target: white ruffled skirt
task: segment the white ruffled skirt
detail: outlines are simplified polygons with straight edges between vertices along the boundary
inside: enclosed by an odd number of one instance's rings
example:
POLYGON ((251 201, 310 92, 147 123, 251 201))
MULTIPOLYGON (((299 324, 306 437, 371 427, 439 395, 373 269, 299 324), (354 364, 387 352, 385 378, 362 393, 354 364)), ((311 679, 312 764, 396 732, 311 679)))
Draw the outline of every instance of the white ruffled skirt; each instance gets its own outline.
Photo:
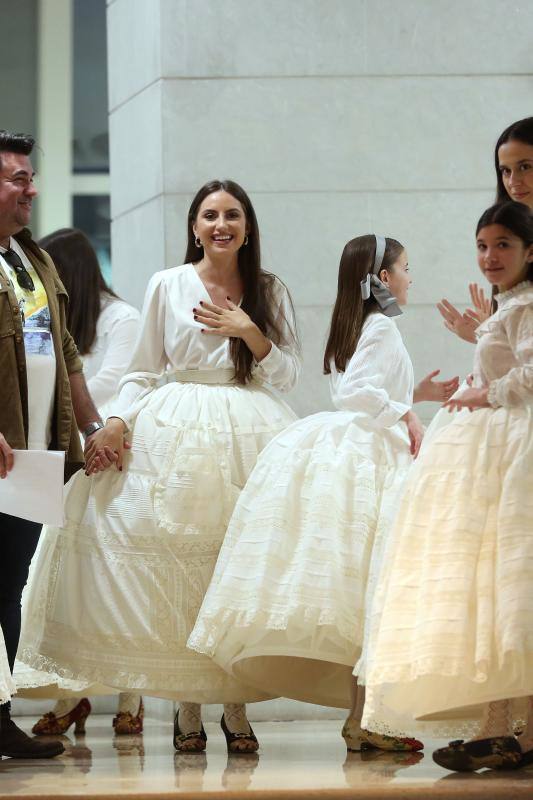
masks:
POLYGON ((449 424, 437 430, 419 457, 408 481, 390 543, 389 556, 376 597, 366 676, 368 687, 364 723, 374 729, 387 728, 392 708, 397 719, 464 719, 477 716, 479 705, 489 701, 533 695, 533 408, 521 409, 485 409, 456 413, 449 424))
POLYGON ((283 696, 331 706, 350 707, 350 676, 363 648, 367 617, 386 539, 411 459, 406 427, 401 422, 390 429, 374 429, 369 418, 339 411, 320 413, 294 423, 269 444, 260 457, 235 508, 211 584, 188 645, 209 656, 238 679, 283 696))
POLYGON ((218 384, 172 382, 152 392, 136 419, 122 473, 112 469, 88 479, 82 471, 73 477, 66 501, 66 522, 64 528, 45 528, 27 589, 19 658, 31 667, 71 680, 199 702, 245 702, 268 696, 230 678, 210 660, 186 649, 186 643, 210 580, 235 502, 264 445, 296 418, 293 412, 275 393, 255 383, 244 387, 227 383, 230 376, 223 373, 218 384))

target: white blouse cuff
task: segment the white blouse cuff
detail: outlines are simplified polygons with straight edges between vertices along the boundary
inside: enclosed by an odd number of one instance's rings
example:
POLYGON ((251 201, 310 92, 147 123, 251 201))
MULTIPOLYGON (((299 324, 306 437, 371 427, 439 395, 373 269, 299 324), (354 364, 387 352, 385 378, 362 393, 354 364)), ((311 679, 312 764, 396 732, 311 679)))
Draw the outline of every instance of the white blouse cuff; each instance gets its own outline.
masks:
POLYGON ((397 402, 391 402, 386 404, 377 416, 376 421, 380 426, 388 428, 393 426, 398 423, 401 418, 410 410, 411 406, 397 402))
POLYGON ((269 377, 278 367, 282 359, 282 354, 279 348, 271 341, 271 348, 267 355, 260 361, 254 359, 253 366, 253 371, 261 371, 265 377, 269 377))
POLYGON ((499 408, 502 404, 498 398, 498 390, 499 380, 493 380, 489 385, 488 390, 487 399, 491 407, 495 408, 499 408))

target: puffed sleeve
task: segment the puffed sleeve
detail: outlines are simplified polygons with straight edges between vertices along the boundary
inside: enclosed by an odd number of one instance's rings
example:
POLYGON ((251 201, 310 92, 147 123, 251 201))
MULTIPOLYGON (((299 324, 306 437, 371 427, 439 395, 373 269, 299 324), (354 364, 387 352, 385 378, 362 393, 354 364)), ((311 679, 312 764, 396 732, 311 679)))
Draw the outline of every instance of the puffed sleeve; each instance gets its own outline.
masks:
POLYGON ((88 389, 97 407, 101 408, 113 398, 117 391, 121 377, 123 376, 129 362, 136 343, 140 325, 140 316, 137 310, 123 303, 115 302, 110 304, 103 313, 109 314, 109 320, 106 324, 107 329, 106 348, 100 368, 96 374, 87 380, 88 389))
POLYGON ((276 279, 273 289, 273 298, 277 308, 277 312, 275 316, 276 324, 281 333, 281 341, 277 344, 273 342, 270 352, 259 362, 254 362, 252 374, 260 380, 268 383, 281 392, 289 392, 297 382, 301 367, 301 355, 296 333, 296 324, 292 304, 286 288, 280 280, 276 279))
POLYGON ((488 399, 491 406, 496 407, 504 406, 511 407, 525 406, 533 403, 533 303, 513 307, 502 319, 508 341, 518 365, 512 368, 502 377, 489 382, 488 399))
POLYGON ((388 428, 396 424, 410 409, 412 402, 412 385, 407 376, 407 371, 402 372, 401 366, 406 357, 406 353, 400 351, 401 340, 393 322, 380 314, 375 314, 368 324, 364 327, 355 352, 350 361, 344 374, 332 396, 333 401, 337 408, 362 413, 371 418, 376 426, 388 428), (396 383, 396 390, 401 382, 406 387, 403 393, 406 402, 394 401, 389 394, 392 383, 396 383))
POLYGON ((164 336, 166 288, 163 278, 164 272, 158 272, 150 279, 146 292, 141 315, 140 328, 134 352, 128 367, 127 373, 120 382, 118 397, 112 404, 108 417, 120 417, 128 428, 143 406, 146 399, 164 374, 167 362, 164 346, 164 336))

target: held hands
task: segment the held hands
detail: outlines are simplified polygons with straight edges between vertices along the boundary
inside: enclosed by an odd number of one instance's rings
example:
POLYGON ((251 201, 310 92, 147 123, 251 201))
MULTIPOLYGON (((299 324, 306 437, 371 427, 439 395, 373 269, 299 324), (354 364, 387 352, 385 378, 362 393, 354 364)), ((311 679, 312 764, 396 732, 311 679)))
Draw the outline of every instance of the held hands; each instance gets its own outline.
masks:
POLYGON ((491 315, 491 301, 485 295, 484 290, 475 283, 469 285, 469 290, 474 309, 467 309, 462 315, 448 300, 444 299, 436 305, 447 328, 464 340, 476 344, 475 329, 491 315))
POLYGON ((211 303, 202 301, 198 304, 202 307, 193 309, 194 319, 203 325, 202 333, 209 335, 216 335, 234 338, 244 338, 255 326, 248 314, 232 302, 229 297, 227 298, 228 308, 222 308, 211 303))
POLYGON ((107 422, 104 428, 97 431, 87 438, 84 450, 86 475, 96 474, 114 465, 118 471, 122 471, 124 450, 131 449, 131 445, 124 440, 124 423, 120 418, 112 417, 107 422))
POLYGON ((467 389, 458 397, 448 400, 443 407, 447 407, 450 413, 455 410, 460 410, 467 407, 471 413, 473 411, 477 408, 491 407, 488 401, 488 387, 478 388, 471 387, 467 389))
POLYGON ((13 468, 14 462, 14 456, 13 451, 2 434, 0 434, 0 479, 6 478, 9 471, 13 468))
POLYGON ((418 457, 419 452, 425 432, 422 424, 418 417, 411 409, 402 418, 406 424, 410 441, 410 452, 414 459, 418 457))
POLYGON ((444 381, 435 381, 434 378, 440 374, 440 370, 435 370, 422 379, 415 388, 414 393, 414 402, 427 401, 434 401, 443 403, 448 400, 457 390, 459 386, 459 377, 457 376, 451 379, 444 381))

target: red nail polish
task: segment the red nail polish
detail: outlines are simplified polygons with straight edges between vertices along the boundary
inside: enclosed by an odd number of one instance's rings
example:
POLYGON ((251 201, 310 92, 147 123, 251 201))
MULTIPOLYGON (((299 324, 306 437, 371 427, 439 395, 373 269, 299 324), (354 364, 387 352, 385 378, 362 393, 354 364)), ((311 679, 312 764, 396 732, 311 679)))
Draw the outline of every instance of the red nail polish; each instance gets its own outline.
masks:
POLYGON ((204 302, 202 301, 201 300, 199 304, 202 306, 204 305, 204 302))

